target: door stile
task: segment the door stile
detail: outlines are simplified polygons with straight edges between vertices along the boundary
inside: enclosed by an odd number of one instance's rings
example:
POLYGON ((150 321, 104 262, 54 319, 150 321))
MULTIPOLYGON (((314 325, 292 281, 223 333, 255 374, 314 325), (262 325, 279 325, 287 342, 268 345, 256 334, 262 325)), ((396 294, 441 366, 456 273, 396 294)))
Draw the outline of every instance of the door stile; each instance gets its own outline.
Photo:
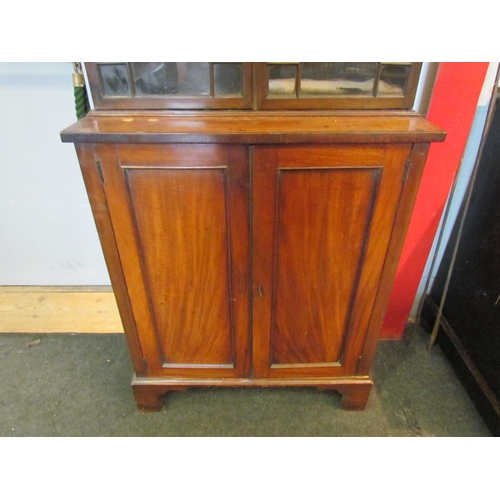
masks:
POLYGON ((231 310, 234 351, 236 377, 249 377, 251 373, 251 300, 249 292, 251 284, 250 257, 250 224, 250 163, 248 147, 240 146, 228 146, 227 151, 228 158, 227 185, 227 218, 229 241, 229 270, 231 297, 231 310))
POLYGON ((345 371, 351 373, 356 373, 358 365, 361 361, 361 353, 368 335, 378 335, 378 331, 370 330, 369 326, 388 249, 393 228, 393 221, 397 211, 403 186, 403 180, 407 160, 411 151, 411 144, 387 145, 380 186, 375 204, 368 245, 357 292, 355 297, 356 313, 352 318, 349 327, 349 335, 346 341, 346 351, 349 355, 344 361, 345 371))
POLYGON ((274 261, 274 252, 269 250, 274 248, 276 228, 276 215, 275 202, 277 195, 277 148, 262 146, 254 147, 253 170, 252 223, 253 229, 252 268, 252 306, 253 356, 253 369, 255 378, 268 378, 270 374, 270 334, 272 326, 272 301, 274 261))
POLYGON ((128 191, 124 171, 121 167, 116 145, 103 144, 96 146, 97 154, 100 161, 106 195, 108 202, 111 220, 122 265, 126 284, 131 300, 132 311, 144 354, 147 360, 148 376, 160 376, 162 372, 161 361, 150 302, 146 291, 145 280, 135 228, 133 224, 133 212, 127 196, 128 191))
POLYGON ((117 304, 124 329, 124 333, 128 344, 135 373, 140 376, 147 376, 147 370, 141 345, 136 326, 118 251, 116 241, 103 184, 103 180, 98 168, 95 148, 94 144, 75 144, 81 169, 101 244, 103 248, 105 259, 117 304))

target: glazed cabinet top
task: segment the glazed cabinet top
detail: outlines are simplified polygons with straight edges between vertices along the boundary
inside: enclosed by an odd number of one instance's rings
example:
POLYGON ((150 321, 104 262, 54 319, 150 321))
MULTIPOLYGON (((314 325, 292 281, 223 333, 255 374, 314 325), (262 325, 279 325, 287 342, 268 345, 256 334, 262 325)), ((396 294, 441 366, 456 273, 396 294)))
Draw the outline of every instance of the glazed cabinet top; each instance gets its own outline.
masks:
POLYGON ((63 142, 172 143, 283 144, 321 143, 404 143, 444 141, 444 132, 411 110, 422 63, 152 63, 85 63, 96 110, 61 133, 63 142))
POLYGON ((97 110, 140 109, 240 109, 269 110, 302 109, 410 109, 413 103, 422 63, 398 62, 277 62, 257 63, 167 62, 97 62, 85 64, 95 106, 97 110))

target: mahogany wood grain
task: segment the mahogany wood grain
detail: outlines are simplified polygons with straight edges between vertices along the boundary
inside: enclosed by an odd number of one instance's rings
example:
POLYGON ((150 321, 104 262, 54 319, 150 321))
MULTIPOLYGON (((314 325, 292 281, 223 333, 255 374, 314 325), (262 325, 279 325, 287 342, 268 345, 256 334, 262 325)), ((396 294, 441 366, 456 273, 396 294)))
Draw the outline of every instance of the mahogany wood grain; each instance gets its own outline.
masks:
POLYGON ((341 392, 343 396, 341 401, 341 405, 344 410, 351 411, 363 411, 366 407, 371 389, 371 385, 366 384, 362 386, 353 387, 351 386, 340 389, 339 392, 341 392))
POLYGON ((254 234, 253 261, 253 297, 254 370, 257 377, 337 376, 354 372, 358 362, 392 228, 392 221, 399 199, 404 169, 410 145, 376 147, 319 146, 315 148, 292 146, 255 148, 254 160, 253 220, 254 234))
POLYGON ((271 334, 271 363, 275 365, 309 363, 330 363, 339 362, 346 323, 351 307, 351 298, 356 284, 357 272, 362 259, 373 195, 378 183, 379 169, 333 168, 324 167, 319 169, 283 170, 279 171, 275 250, 275 280, 273 292, 273 309, 274 323, 271 334))
POLYGON ((343 409, 353 411, 363 410, 366 405, 373 383, 368 377, 348 377, 333 379, 322 378, 318 379, 313 378, 305 379, 273 379, 243 378, 233 379, 229 378, 219 379, 182 379, 148 378, 134 377, 131 384, 138 409, 145 412, 161 410, 165 403, 165 395, 171 391, 182 391, 192 387, 238 387, 242 388, 255 387, 313 387, 321 391, 334 391, 342 394, 341 405, 343 409))
POLYGON ((360 361, 361 353, 367 334, 376 334, 368 329, 382 271, 388 250, 390 238, 403 184, 406 164, 411 150, 411 144, 399 144, 386 146, 386 156, 379 189, 373 212, 370 230, 366 247, 365 258, 360 270, 359 282, 356 293, 353 297, 356 313, 352 315, 345 350, 349 355, 345 357, 343 364, 346 373, 356 373, 357 365, 360 361))
POLYGON ((94 112, 63 131, 61 135, 63 142, 80 142, 149 143, 219 143, 232 144, 343 143, 399 143, 442 141, 445 136, 443 131, 417 115, 392 116, 386 113, 361 115, 296 113, 283 113, 279 120, 271 114, 250 113, 230 115, 226 114, 167 114, 145 115, 137 114, 107 115, 94 112))
POLYGON ((189 147, 183 144, 173 144, 163 145, 159 144, 152 147, 148 144, 120 144, 119 149, 120 164, 122 168, 131 167, 139 167, 145 169, 149 167, 158 167, 165 166, 190 168, 188 167, 200 167, 205 159, 205 166, 214 167, 226 165, 228 151, 226 146, 217 144, 190 144, 189 147))
POLYGON ((372 386, 369 371, 382 320, 430 141, 444 141, 444 132, 412 112, 238 111, 93 112, 61 133, 63 141, 76 142, 80 163, 120 310, 136 375, 132 385, 138 406, 146 410, 159 410, 166 392, 192 386, 253 387, 309 386, 341 392, 345 409, 364 409, 372 386))
POLYGON ((232 365, 234 361, 230 309, 229 263, 226 206, 225 199, 226 167, 208 168, 161 168, 156 169, 142 168, 127 169, 127 182, 134 211, 137 237, 140 242, 144 271, 147 276, 147 287, 155 319, 156 329, 164 363, 171 364, 211 364, 232 365))
POLYGON ((132 383, 132 389, 138 410, 144 412, 156 412, 162 409, 165 404, 165 396, 168 392, 175 391, 177 392, 184 391, 189 387, 185 386, 176 386, 146 385, 136 384, 132 383))
POLYGON ((272 326, 272 305, 274 254, 273 250, 276 226, 276 204, 278 188, 277 183, 277 159, 278 149, 270 147, 255 147, 253 151, 252 194, 252 326, 253 369, 254 376, 260 378, 268 378, 271 363, 270 354, 270 334, 272 326))
POLYGON ((281 147, 277 149, 277 160, 280 165, 280 169, 295 169, 333 167, 372 167, 377 168, 384 164, 385 152, 384 148, 369 145, 357 146, 354 150, 351 145, 335 145, 334 149, 328 145, 302 145, 298 146, 281 147))
POLYGON ((143 156, 143 166, 130 148, 119 148, 115 164, 103 162, 106 189, 111 191, 116 204, 111 210, 113 221, 121 227, 118 244, 126 274, 135 284, 128 289, 137 304, 142 304, 134 316, 147 343, 146 357, 153 360, 154 373, 165 375, 204 373, 208 376, 234 376, 248 372, 248 267, 248 226, 241 222, 248 219, 248 157, 245 149, 236 147, 223 149, 209 145, 191 148, 170 146, 149 148, 143 156))
POLYGON ((147 363, 147 372, 149 376, 159 376, 162 368, 159 353, 159 348, 156 337, 142 269, 140 248, 136 239, 131 206, 129 202, 124 174, 120 166, 119 158, 116 146, 112 144, 101 144, 96 146, 97 158, 100 162, 105 195, 107 200, 112 228, 130 302, 136 330, 141 343, 142 352, 147 363))
POLYGON ((394 219, 393 229, 378 290, 365 344, 357 370, 357 375, 365 375, 369 373, 379 336, 380 329, 382 325, 384 314, 388 303, 393 282, 395 277, 404 243, 408 226, 410 221, 429 149, 429 144, 415 144, 412 149, 405 182, 398 205, 397 213, 394 219))
POLYGON ((147 367, 144 361, 144 356, 134 319, 125 279, 118 252, 105 194, 100 178, 96 163, 97 154, 92 144, 76 144, 76 149, 82 173, 98 233, 116 300, 135 373, 140 376, 147 374, 147 367))
POLYGON ((251 298, 250 294, 251 286, 251 220, 250 209, 251 197, 250 193, 251 183, 251 172, 250 153, 247 147, 227 146, 227 179, 226 198, 228 222, 228 244, 230 260, 230 285, 231 289, 230 304, 234 333, 234 345, 236 364, 235 369, 238 377, 247 377, 251 375, 251 298))

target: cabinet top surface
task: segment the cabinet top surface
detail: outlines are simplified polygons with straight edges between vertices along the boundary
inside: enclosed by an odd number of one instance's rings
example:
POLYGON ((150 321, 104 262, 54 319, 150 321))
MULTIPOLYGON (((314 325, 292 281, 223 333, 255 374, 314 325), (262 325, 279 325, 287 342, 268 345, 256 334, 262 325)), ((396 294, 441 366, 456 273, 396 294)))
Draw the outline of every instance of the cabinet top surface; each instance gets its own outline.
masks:
POLYGON ((235 112, 237 113, 147 114, 124 113, 120 114, 104 114, 92 113, 61 132, 62 142, 171 143, 240 143, 251 144, 336 143, 344 142, 361 143, 416 142, 439 142, 445 139, 445 132, 416 114, 396 116, 383 114, 356 115, 291 113, 287 114, 235 112))

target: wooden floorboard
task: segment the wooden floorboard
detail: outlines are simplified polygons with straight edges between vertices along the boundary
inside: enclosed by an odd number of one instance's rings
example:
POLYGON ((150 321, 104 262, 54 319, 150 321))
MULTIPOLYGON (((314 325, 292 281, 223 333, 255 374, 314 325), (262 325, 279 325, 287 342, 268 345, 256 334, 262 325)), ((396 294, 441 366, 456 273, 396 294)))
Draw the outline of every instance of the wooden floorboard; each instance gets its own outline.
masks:
POLYGON ((114 295, 109 287, 20 287, 6 286, 0 288, 0 333, 123 333, 123 328, 119 315, 114 295))

